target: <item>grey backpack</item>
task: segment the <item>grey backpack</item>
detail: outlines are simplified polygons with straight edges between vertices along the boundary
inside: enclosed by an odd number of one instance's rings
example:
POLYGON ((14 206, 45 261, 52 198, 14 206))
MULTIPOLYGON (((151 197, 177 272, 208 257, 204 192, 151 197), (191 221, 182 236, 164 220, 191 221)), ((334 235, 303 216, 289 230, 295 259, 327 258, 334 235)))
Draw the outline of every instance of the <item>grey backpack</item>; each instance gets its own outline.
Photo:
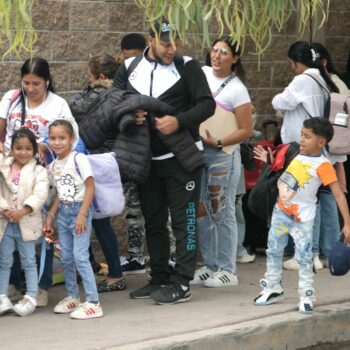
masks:
POLYGON ((331 92, 322 80, 317 76, 312 74, 304 73, 309 76, 317 82, 328 94, 328 98, 325 106, 324 113, 324 117, 328 119, 333 126, 334 130, 334 135, 331 141, 328 145, 328 151, 333 154, 338 155, 346 155, 350 154, 350 119, 349 115, 350 109, 350 96, 346 94, 331 92))

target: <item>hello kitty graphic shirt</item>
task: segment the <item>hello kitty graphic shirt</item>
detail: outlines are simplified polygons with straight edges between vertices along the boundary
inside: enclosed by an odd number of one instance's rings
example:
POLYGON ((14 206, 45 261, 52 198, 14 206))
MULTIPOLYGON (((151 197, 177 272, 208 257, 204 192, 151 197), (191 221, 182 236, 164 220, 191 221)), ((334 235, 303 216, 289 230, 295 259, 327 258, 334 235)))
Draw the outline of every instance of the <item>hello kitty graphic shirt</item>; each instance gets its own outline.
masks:
POLYGON ((93 175, 90 163, 86 155, 77 152, 76 161, 79 167, 80 175, 76 170, 74 159, 75 152, 71 152, 65 159, 57 159, 50 164, 50 171, 53 177, 55 186, 56 186, 58 197, 61 202, 82 202, 85 195, 85 180, 89 177, 93 177, 93 175))

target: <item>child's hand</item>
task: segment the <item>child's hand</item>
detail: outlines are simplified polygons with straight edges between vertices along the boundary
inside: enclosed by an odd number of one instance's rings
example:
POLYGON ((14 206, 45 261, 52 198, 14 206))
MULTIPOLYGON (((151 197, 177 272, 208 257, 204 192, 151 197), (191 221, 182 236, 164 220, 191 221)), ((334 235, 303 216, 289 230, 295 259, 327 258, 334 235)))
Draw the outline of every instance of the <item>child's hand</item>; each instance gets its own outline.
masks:
POLYGON ((271 163, 273 159, 272 151, 270 147, 267 148, 267 150, 261 145, 259 145, 255 147, 253 151, 254 155, 254 158, 259 160, 265 163, 271 164, 271 163), (269 162, 268 155, 270 159, 270 161, 269 162))
POLYGON ((22 217, 28 214, 27 210, 24 208, 20 208, 22 209, 15 210, 10 212, 9 217, 9 221, 18 224, 22 217))
POLYGON ((44 233, 46 231, 51 231, 53 228, 52 224, 53 220, 53 215, 48 213, 44 221, 43 225, 43 229, 44 233))
POLYGON ((345 242, 349 244, 350 244, 350 225, 344 225, 342 232, 343 232, 345 238, 345 242))
POLYGON ((75 226, 75 230, 77 235, 79 235, 86 231, 87 227, 86 216, 84 214, 80 213, 77 216, 75 226))
POLYGON ((4 217, 8 220, 10 221, 11 216, 10 218, 10 216, 11 214, 9 210, 3 210, 5 211, 1 211, 3 212, 1 213, 3 217, 4 217))

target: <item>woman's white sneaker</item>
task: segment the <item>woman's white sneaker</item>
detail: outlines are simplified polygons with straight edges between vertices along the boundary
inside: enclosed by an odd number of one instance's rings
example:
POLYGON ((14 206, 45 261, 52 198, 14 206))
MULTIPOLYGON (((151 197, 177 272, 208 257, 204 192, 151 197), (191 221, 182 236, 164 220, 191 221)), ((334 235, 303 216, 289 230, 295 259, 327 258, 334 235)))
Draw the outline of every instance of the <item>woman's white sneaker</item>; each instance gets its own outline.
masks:
POLYGON ((238 282, 237 275, 231 273, 223 270, 219 270, 221 271, 214 272, 211 277, 210 277, 204 281, 204 286, 207 287, 216 287, 233 286, 238 285, 238 282))
POLYGON ((66 297, 57 304, 54 309, 54 313, 63 314, 65 314, 73 312, 80 304, 80 300, 76 298, 70 297, 66 297))
POLYGON ((201 285, 209 278, 213 275, 213 271, 208 268, 205 266, 201 268, 196 270, 194 276, 193 280, 191 281, 190 282, 191 285, 201 285))
POLYGON ((69 315, 73 319, 80 319, 80 320, 96 318, 103 317, 103 312, 102 308, 100 304, 91 303, 87 301, 81 304, 80 304, 78 308, 69 315))
POLYGON ((283 262, 283 268, 287 270, 291 270, 295 271, 299 270, 299 265, 295 258, 295 257, 292 258, 283 262))
POLYGON ((20 316, 27 316, 31 314, 35 311, 37 304, 36 299, 28 295, 25 295, 23 299, 18 302, 13 308, 14 312, 18 314, 20 316))
POLYGON ((316 256, 314 256, 313 261, 314 267, 316 271, 323 269, 324 267, 321 261, 320 260, 318 255, 316 256))
POLYGON ((6 295, 0 295, 0 315, 2 315, 9 311, 13 309, 13 305, 10 300, 6 295))

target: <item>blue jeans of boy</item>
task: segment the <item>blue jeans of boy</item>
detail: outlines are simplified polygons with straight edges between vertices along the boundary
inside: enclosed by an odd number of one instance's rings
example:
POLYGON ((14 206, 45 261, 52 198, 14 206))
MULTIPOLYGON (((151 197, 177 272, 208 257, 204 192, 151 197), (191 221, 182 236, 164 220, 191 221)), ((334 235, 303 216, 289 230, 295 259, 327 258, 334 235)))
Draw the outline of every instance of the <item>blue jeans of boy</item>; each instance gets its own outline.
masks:
POLYGON ((293 217, 286 214, 281 210, 276 205, 273 210, 271 225, 268 235, 268 248, 266 252, 267 256, 267 270, 265 276, 265 278, 273 284, 281 282, 282 268, 282 262, 284 250, 288 242, 288 234, 293 238, 295 246, 295 257, 299 265, 299 292, 300 296, 304 296, 306 291, 311 291, 314 296, 313 279, 314 274, 313 269, 312 241, 313 219, 306 222, 298 222, 294 221, 293 217))
POLYGON ((328 192, 319 192, 319 201, 317 205, 313 234, 313 256, 319 255, 321 251, 323 256, 328 257, 331 250, 333 244, 339 239, 340 235, 340 229, 337 205, 334 197, 332 193, 328 192))
POLYGON ((241 163, 239 146, 232 155, 215 149, 205 147, 204 154, 206 165, 202 173, 200 203, 204 205, 207 213, 205 216, 199 217, 197 221, 199 233, 200 252, 205 266, 214 271, 222 269, 231 273, 236 273, 237 230, 237 226, 235 214, 235 197, 241 170, 241 163))
POLYGON ((27 287, 26 294, 36 299, 38 287, 38 277, 35 254, 36 254, 35 247, 35 241, 24 241, 21 232, 19 225, 14 223, 8 223, 2 239, 0 243, 0 294, 7 294, 10 276, 10 273, 13 262, 13 254, 17 246, 20 256, 20 260, 24 270, 27 283, 27 287))
POLYGON ((90 209, 86 217, 87 225, 87 230, 81 234, 77 235, 75 231, 75 226, 76 218, 81 207, 81 203, 60 203, 60 205, 57 216, 58 233, 60 242, 61 252, 61 261, 63 268, 65 279, 65 286, 68 296, 75 298, 79 298, 79 288, 77 282, 76 268, 81 276, 85 292, 87 302, 97 302, 99 299, 94 274, 89 259, 89 250, 91 230, 92 210, 90 209))

